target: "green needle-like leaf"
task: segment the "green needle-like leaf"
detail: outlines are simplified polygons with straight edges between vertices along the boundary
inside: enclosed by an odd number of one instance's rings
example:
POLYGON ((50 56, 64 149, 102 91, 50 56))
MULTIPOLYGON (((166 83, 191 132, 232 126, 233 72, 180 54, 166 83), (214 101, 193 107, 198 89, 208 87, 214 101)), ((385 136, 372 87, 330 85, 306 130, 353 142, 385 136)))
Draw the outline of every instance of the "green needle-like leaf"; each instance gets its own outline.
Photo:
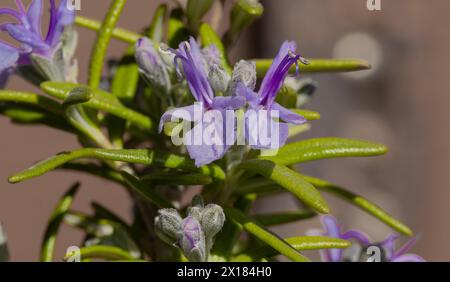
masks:
POLYGON ((130 46, 125 54, 122 58, 117 67, 115 73, 112 83, 111 88, 111 92, 123 102, 130 102, 134 99, 138 85, 139 77, 139 70, 136 62, 134 57, 134 53, 135 49, 134 46, 130 46))
POLYGON ((322 191, 339 197, 357 207, 377 218, 392 228, 403 234, 408 236, 412 236, 414 234, 410 228, 393 217, 375 204, 364 198, 345 189, 332 184, 326 181, 308 176, 303 176, 305 180, 314 185, 318 189, 322 191))
MULTIPOLYGON (((135 43, 142 37, 142 35, 120 28, 114 28, 112 31, 112 37, 113 37, 126 43, 134 44, 135 43)), ((75 23, 80 26, 95 31, 99 31, 101 26, 101 22, 81 16, 77 16, 75 20, 75 23)))
POLYGON ((265 226, 271 226, 284 224, 306 219, 309 219, 317 215, 313 212, 286 212, 284 213, 262 214, 254 215, 253 217, 260 223, 265 226))
MULTIPOLYGON (((355 59, 306 59, 311 63, 307 65, 299 64, 300 72, 311 73, 341 72, 349 72, 353 71, 366 70, 371 68, 370 64, 366 61, 355 59)), ((264 76, 272 63, 272 59, 255 59, 254 62, 255 62, 258 75, 260 77, 264 76)), ((294 65, 290 70, 291 73, 296 73, 296 68, 294 65)))
MULTIPOLYGON (((119 260, 136 260, 130 253, 123 249, 112 246, 108 246, 97 245, 85 247, 80 249, 80 256, 82 260, 91 259, 119 260)), ((69 260, 72 256, 76 255, 74 253, 66 254, 65 260, 69 260)))
MULTIPOLYGON (((336 248, 346 248, 350 247, 351 243, 345 240, 333 238, 318 236, 303 236, 301 237, 286 238, 285 241, 298 251, 311 250, 325 249, 336 248)), ((275 256, 279 254, 273 249, 266 246, 247 251, 235 257, 232 261, 237 262, 251 262, 258 261, 264 258, 269 258, 275 256)))
POLYGON ((313 209, 321 213, 329 213, 329 208, 327 203, 313 185, 304 180, 302 176, 293 170, 285 166, 277 164, 271 161, 265 160, 251 160, 242 163, 239 167, 243 169, 254 171, 275 182, 293 194, 313 209))
POLYGON ((0 102, 11 102, 28 105, 35 106, 42 109, 50 112, 57 115, 61 115, 63 112, 61 105, 58 102, 46 97, 35 94, 36 93, 21 92, 6 90, 0 90, 0 102))
POLYGON ((278 152, 275 156, 265 157, 261 157, 261 158, 274 161, 279 164, 288 165, 310 161, 330 158, 345 157, 352 157, 375 156, 384 154, 388 151, 385 146, 373 143, 362 141, 337 138, 316 138, 288 144, 278 150, 278 152))
MULTIPOLYGON (((148 117, 140 113, 123 106, 116 96, 98 89, 96 90, 92 90, 94 94, 93 98, 83 104, 84 106, 95 109, 107 112, 111 114, 126 120, 144 129, 151 131, 155 130, 153 121, 148 117)), ((63 100, 67 98, 71 90, 77 87, 81 87, 82 85, 69 83, 53 82, 45 82, 40 86, 45 92, 54 97, 63 100)))
POLYGON ((69 190, 61 199, 57 205, 51 217, 45 233, 41 248, 41 261, 46 262, 51 262, 53 258, 53 255, 56 239, 57 234, 60 226, 63 221, 65 215, 68 211, 72 203, 76 193, 80 185, 79 183, 75 183, 69 190))
POLYGON ((310 260, 301 254, 292 246, 287 242, 270 231, 266 229, 259 224, 253 220, 249 218, 244 214, 238 210, 233 208, 225 208, 225 213, 228 219, 232 220, 240 225, 249 233, 253 235, 268 245, 279 253, 296 262, 306 262, 310 260))
POLYGON ((153 187, 146 186, 138 179, 132 175, 122 170, 121 174, 124 178, 128 185, 141 195, 143 198, 159 207, 160 208, 174 208, 174 206, 168 201, 163 197, 155 192, 152 188, 153 187))
POLYGON ((98 88, 101 80, 103 65, 105 58, 108 46, 114 29, 116 25, 125 4, 127 0, 114 0, 105 18, 102 23, 98 33, 96 44, 94 45, 90 61, 89 74, 89 86, 94 89, 98 88))
POLYGON ((92 158, 107 161, 113 161, 135 163, 149 165, 155 165, 170 168, 186 170, 194 172, 198 172, 212 177, 221 180, 225 179, 225 174, 221 168, 214 164, 197 168, 193 161, 177 155, 149 150, 140 149, 120 150, 114 150, 90 148, 86 148, 70 152, 63 152, 46 160, 40 162, 26 170, 9 178, 9 183, 16 183, 40 176, 65 164, 78 159, 92 158))
POLYGON ((309 121, 317 120, 321 118, 321 117, 320 113, 313 111, 301 109, 289 109, 292 111, 304 117, 309 121))

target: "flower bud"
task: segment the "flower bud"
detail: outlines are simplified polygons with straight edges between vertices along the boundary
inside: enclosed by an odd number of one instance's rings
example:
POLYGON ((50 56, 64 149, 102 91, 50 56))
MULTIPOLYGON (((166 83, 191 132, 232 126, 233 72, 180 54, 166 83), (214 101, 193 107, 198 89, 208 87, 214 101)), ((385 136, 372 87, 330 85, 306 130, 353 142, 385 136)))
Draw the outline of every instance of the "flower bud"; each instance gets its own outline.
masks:
POLYGON ((168 91, 170 90, 171 83, 170 82, 170 78, 167 71, 167 66, 161 58, 159 52, 156 51, 153 42, 146 38, 140 38, 137 43, 135 57, 140 71, 148 81, 150 84, 168 91))
POLYGON ((181 217, 178 212, 174 209, 162 209, 158 211, 159 215, 155 219, 155 228, 156 232, 160 239, 169 244, 173 244, 176 243, 180 233, 182 233, 182 225, 183 221, 181 217))
POLYGON ((256 68, 255 64, 252 62, 241 60, 235 65, 231 79, 230 90, 232 96, 236 93, 236 88, 239 83, 241 83, 248 88, 253 90, 255 88, 257 79, 256 68))
POLYGON ((223 226, 225 221, 225 215, 222 208, 220 206, 213 204, 209 204, 203 209, 201 217, 201 224, 205 234, 206 238, 212 238, 219 233, 223 226))
POLYGON ((189 216, 183 220, 182 227, 182 231, 179 235, 179 246, 183 252, 186 257, 192 262, 204 262, 207 258, 205 242, 205 236, 203 232, 202 227, 197 219, 191 216, 189 216))
POLYGON ((215 92, 220 92, 225 93, 226 89, 227 90, 230 79, 230 77, 226 71, 221 67, 219 65, 213 64, 209 69, 208 75, 208 79, 211 85, 211 86, 215 92))

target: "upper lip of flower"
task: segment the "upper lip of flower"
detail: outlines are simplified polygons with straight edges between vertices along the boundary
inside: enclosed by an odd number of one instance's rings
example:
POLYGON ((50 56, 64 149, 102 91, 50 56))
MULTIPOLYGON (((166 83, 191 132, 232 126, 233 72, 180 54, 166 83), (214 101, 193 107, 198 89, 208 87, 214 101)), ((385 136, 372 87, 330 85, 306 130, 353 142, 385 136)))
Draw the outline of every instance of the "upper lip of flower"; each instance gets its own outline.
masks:
POLYGON ((212 88, 205 73, 204 69, 201 68, 204 64, 200 49, 196 42, 193 38, 190 38, 190 41, 181 43, 178 50, 174 50, 175 56, 175 65, 178 71, 179 67, 176 60, 180 60, 182 64, 184 73, 190 89, 195 99, 206 107, 211 108, 212 106, 214 95, 212 88))

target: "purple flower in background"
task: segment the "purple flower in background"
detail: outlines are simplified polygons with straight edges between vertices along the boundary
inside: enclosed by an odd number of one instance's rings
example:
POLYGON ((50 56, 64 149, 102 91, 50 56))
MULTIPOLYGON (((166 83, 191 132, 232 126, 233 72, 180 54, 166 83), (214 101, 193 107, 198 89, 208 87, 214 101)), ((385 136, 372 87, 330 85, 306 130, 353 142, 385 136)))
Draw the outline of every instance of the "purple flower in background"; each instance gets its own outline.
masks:
MULTIPOLYGON (((335 217, 327 215, 322 217, 321 220, 324 230, 317 230, 315 229, 308 231, 308 235, 313 236, 325 236, 333 238, 337 238, 347 240, 353 240, 364 246, 370 245, 370 241, 367 235, 359 231, 355 230, 342 231, 341 227, 338 223, 335 217)), ((344 249, 325 249, 320 251, 322 261, 327 262, 338 262, 343 261, 344 257, 344 249)))
POLYGON ((410 240, 402 247, 397 252, 395 249, 395 242, 400 236, 395 234, 388 236, 385 240, 380 243, 372 243, 367 235, 362 232, 355 230, 342 231, 341 227, 338 223, 335 217, 327 215, 322 217, 321 219, 324 230, 312 230, 308 231, 308 235, 313 236, 324 236, 352 241, 352 246, 348 250, 338 249, 321 250, 320 252, 322 261, 327 262, 360 261, 368 261, 369 258, 367 252, 368 248, 373 246, 380 248, 380 261, 393 262, 421 262, 425 261, 423 258, 415 254, 409 254, 407 253, 416 241, 415 237, 410 240))
POLYGON ((258 94, 251 88, 242 84, 238 84, 236 89, 237 95, 246 97, 249 104, 249 110, 246 114, 246 137, 251 146, 256 149, 276 149, 284 145, 288 136, 288 123, 299 125, 305 123, 306 119, 299 115, 294 113, 275 102, 275 98, 282 87, 292 65, 296 64, 300 61, 305 64, 308 62, 299 55, 296 55, 296 44, 291 41, 285 41, 282 45, 279 51, 261 84, 258 94), (270 132, 272 136, 270 136, 268 142, 262 142, 261 137, 261 132, 270 132), (278 118, 285 122, 275 121, 278 118))
MULTIPOLYGON (((29 65, 34 62, 38 64, 44 74, 49 76, 47 72, 49 67, 43 65, 45 60, 53 60, 57 50, 61 48, 62 37, 65 27, 72 24, 75 18, 75 12, 67 8, 67 0, 62 0, 58 8, 54 0, 50 0, 50 21, 48 30, 45 38, 41 32, 41 21, 43 6, 42 0, 33 0, 26 11, 21 0, 15 0, 18 10, 14 10, 9 8, 0 8, 0 15, 9 15, 17 21, 13 23, 6 23, 1 25, 0 29, 8 34, 21 45, 18 47, 14 46, 0 40, 0 81, 6 79, 11 70, 18 66, 25 65, 29 65)), ((57 77, 57 70, 55 74, 57 77)))
POLYGON ((413 238, 408 241, 398 250, 395 249, 395 242, 400 236, 396 234, 392 234, 387 237, 384 241, 379 244, 383 249, 385 253, 385 261, 394 262, 424 262, 425 260, 417 254, 413 254, 407 253, 412 247, 416 243, 416 238, 413 238))
POLYGON ((190 37, 190 41, 181 43, 178 50, 174 50, 175 56, 175 65, 178 71, 180 62, 185 77, 191 93, 197 102, 193 105, 172 109, 163 114, 160 121, 159 130, 162 131, 164 123, 176 119, 180 119, 194 123, 194 127, 189 131, 185 133, 183 142, 186 146, 190 157, 195 160, 195 165, 200 166, 205 165, 222 158, 224 155, 234 143, 236 137, 235 130, 236 126, 234 116, 230 116, 233 111, 245 106, 245 98, 236 96, 215 96, 213 88, 208 78, 208 72, 211 64, 214 60, 207 61, 204 54, 194 39, 190 37))

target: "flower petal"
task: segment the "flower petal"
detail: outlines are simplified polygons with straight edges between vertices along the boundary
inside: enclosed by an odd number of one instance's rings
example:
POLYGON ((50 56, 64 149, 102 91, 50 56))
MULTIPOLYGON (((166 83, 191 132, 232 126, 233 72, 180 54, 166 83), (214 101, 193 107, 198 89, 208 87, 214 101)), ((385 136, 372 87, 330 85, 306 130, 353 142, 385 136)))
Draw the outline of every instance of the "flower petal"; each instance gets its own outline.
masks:
POLYGON ((358 241, 363 245, 370 245, 371 242, 367 235, 360 231, 356 230, 348 230, 341 235, 341 238, 345 240, 354 239, 358 241))
POLYGON ((12 37, 16 40, 26 45, 36 49, 45 50, 49 49, 49 46, 41 39, 39 35, 34 33, 26 28, 22 25, 16 24, 6 24, 5 23, 4 28, 9 34, 12 37))
POLYGON ((425 262, 427 261, 420 256, 415 254, 405 254, 400 256, 395 258, 396 259, 391 260, 391 262, 425 262))
MULTIPOLYGON (((326 231, 326 236, 334 238, 341 238, 340 227, 337 222, 336 218, 332 216, 323 216, 321 219, 323 225, 326 231)), ((338 262, 341 260, 342 254, 342 250, 338 249, 329 249, 328 252, 329 260, 332 262, 338 262)))
POLYGON ((299 125, 303 124, 307 122, 306 118, 291 111, 285 108, 279 104, 277 103, 273 103, 271 107, 271 110, 278 111, 279 113, 279 117, 284 121, 292 124, 299 125))
POLYGON ((19 51, 15 48, 5 43, 1 42, 0 43, 0 72, 2 72, 11 67, 14 66, 19 58, 19 51))
POLYGON ((244 97, 240 96, 218 96, 213 99, 212 107, 215 109, 225 109, 234 110, 239 109, 245 106, 246 100, 244 97))
POLYGON ((42 0, 33 0, 29 6, 28 9, 26 17, 30 25, 30 30, 37 35, 39 35, 42 39, 41 34, 41 26, 42 6, 43 8, 42 0))
POLYGON ((278 53, 263 80, 260 89, 258 93, 263 101, 264 105, 270 106, 281 88, 284 80, 288 73, 290 67, 296 62, 298 58, 292 55, 296 50, 296 46, 295 42, 291 41, 285 41, 282 45, 278 53))
POLYGON ((161 132, 165 123, 172 120, 173 119, 180 119, 188 121, 196 121, 196 120, 201 118, 201 114, 203 113, 203 108, 200 103, 196 103, 196 104, 188 106, 178 108, 174 108, 167 111, 163 114, 160 120, 159 127, 159 132, 161 132))
POLYGON ((264 150, 275 150, 285 145, 288 136, 289 129, 288 124, 279 122, 274 120, 267 110, 259 109, 257 110, 248 110, 245 114, 245 136, 248 143, 253 149, 264 150))
POLYGON ((245 98, 249 104, 250 108, 256 109, 259 105, 259 95, 256 93, 251 89, 247 87, 242 83, 238 83, 237 87, 236 88, 236 96, 238 96, 245 97, 245 98))
POLYGON ((55 1, 51 0, 51 20, 50 20, 48 32, 46 37, 46 41, 49 46, 55 47, 59 42, 66 26, 72 25, 74 23, 76 14, 74 10, 69 9, 68 6, 67 0, 61 0, 58 10, 56 7, 55 1))
POLYGON ((195 163, 198 167, 209 164, 216 160, 221 159, 233 144, 235 142, 235 125, 228 125, 223 111, 212 110, 205 113, 205 115, 202 123, 197 124, 192 130, 185 134, 184 142, 191 158, 195 160, 195 163), (228 132, 234 135, 234 136, 227 136, 228 132), (209 114, 211 121, 206 118, 209 114), (231 127, 231 133, 229 131, 231 127))
MULTIPOLYGON (((175 59, 179 59, 183 67, 184 74, 188 83, 189 88, 192 94, 197 101, 202 102, 209 106, 211 105, 214 94, 205 71, 206 67, 205 61, 203 57, 200 49, 196 41, 191 36, 189 45, 187 42, 183 42, 179 45, 179 49, 175 51, 176 56, 175 59)), ((175 64, 176 68, 179 65, 175 64)))

